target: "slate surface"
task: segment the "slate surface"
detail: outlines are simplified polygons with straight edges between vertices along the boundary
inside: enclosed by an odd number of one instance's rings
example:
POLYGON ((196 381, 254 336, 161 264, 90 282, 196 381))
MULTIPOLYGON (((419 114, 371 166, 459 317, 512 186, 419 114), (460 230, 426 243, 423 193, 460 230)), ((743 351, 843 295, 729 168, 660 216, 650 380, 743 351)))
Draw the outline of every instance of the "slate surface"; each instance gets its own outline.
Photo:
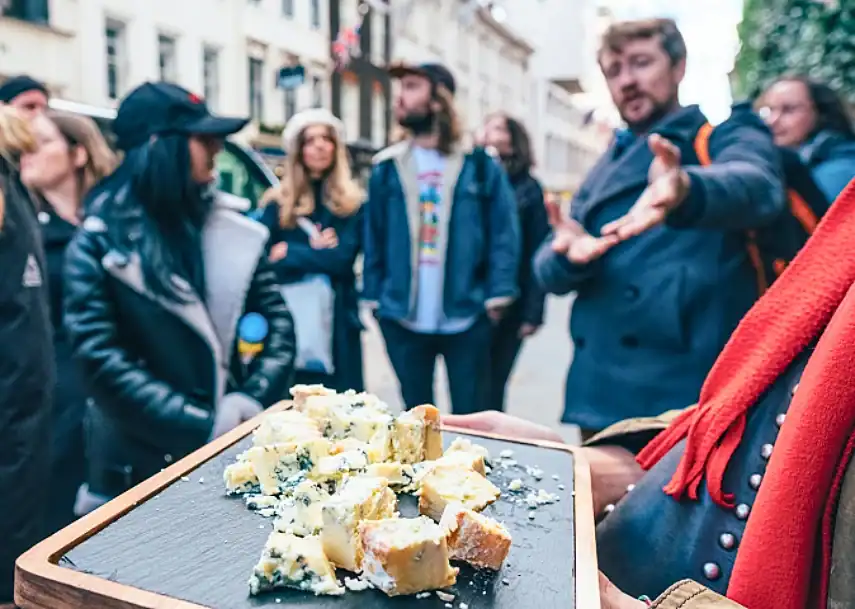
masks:
MULTIPOLYGON (((347 609, 374 609, 397 608, 445 609, 445 602, 434 595, 423 600, 410 597, 389 598, 376 590, 348 593, 340 597, 315 597, 304 592, 286 590, 250 598, 246 584, 272 526, 272 521, 247 510, 242 499, 225 497, 222 479, 223 470, 251 441, 247 439, 208 462, 69 552, 59 564, 117 582, 216 609, 243 609, 278 606, 347 609)), ((464 602, 472 609, 574 609, 573 455, 562 451, 473 437, 474 441, 487 447, 495 459, 503 449, 511 449, 518 465, 505 468, 495 467, 489 477, 503 492, 502 498, 484 513, 506 524, 513 537, 513 546, 503 570, 497 574, 477 571, 462 565, 456 585, 448 591, 455 595, 454 609, 464 602), (558 503, 537 507, 531 520, 527 506, 517 503, 529 490, 542 488, 559 496, 558 503), (543 469, 543 480, 537 481, 526 473, 526 465, 543 469), (517 477, 524 483, 520 493, 509 493, 508 484, 517 477)), ((400 510, 403 517, 418 515, 415 498, 401 495, 400 510)), ((448 444, 458 435, 446 433, 445 440, 448 444)), ((339 579, 348 574, 340 570, 339 579)))

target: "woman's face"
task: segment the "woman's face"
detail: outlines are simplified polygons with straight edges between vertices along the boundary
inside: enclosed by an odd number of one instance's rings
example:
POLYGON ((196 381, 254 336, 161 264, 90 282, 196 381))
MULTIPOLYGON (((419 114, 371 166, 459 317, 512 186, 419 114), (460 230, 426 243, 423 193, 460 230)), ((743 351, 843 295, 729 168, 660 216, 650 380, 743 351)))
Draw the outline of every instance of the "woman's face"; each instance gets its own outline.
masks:
POLYGON ((487 121, 484 130, 484 142, 485 146, 492 147, 502 156, 510 155, 512 151, 510 134, 507 128, 506 120, 500 116, 494 116, 487 121))
POLYGON ((309 174, 313 177, 319 177, 332 167, 336 150, 336 144, 330 132, 330 128, 324 125, 313 125, 306 128, 303 132, 302 159, 309 174))
POLYGON ((31 122, 31 126, 36 137, 37 147, 35 152, 23 155, 21 159, 21 179, 28 187, 40 192, 51 190, 56 188, 65 181, 73 178, 76 171, 84 166, 87 160, 85 152, 81 146, 70 147, 68 141, 64 138, 55 124, 44 115, 39 114, 35 116, 31 122))
POLYGON ((216 180, 215 161, 216 157, 223 148, 223 141, 221 138, 203 135, 196 135, 189 138, 190 163, 191 167, 191 176, 194 181, 199 184, 208 184, 216 180))
POLYGON ((784 147, 797 147, 803 144, 808 140, 815 128, 817 119, 814 107, 808 89, 803 83, 795 81, 782 81, 773 85, 764 96, 764 106, 761 110, 761 114, 766 121, 773 133, 775 144, 784 147))

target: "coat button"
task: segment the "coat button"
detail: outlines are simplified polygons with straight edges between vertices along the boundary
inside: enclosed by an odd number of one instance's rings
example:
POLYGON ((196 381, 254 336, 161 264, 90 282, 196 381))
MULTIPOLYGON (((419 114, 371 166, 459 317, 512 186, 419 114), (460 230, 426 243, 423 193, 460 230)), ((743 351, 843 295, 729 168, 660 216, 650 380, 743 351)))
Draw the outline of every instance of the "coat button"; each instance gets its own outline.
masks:
POLYGON ((748 519, 750 512, 750 506, 744 503, 736 506, 735 510, 735 514, 738 519, 743 521, 748 519))
POLYGON ((786 414, 785 413, 781 413, 777 415, 775 420, 777 427, 781 428, 784 423, 786 418, 786 414))
POLYGON ((604 513, 607 515, 612 513, 615 509, 615 505, 613 504, 608 504, 604 509, 604 513))
POLYGON ((721 570, 718 564, 712 562, 708 562, 703 565, 703 572, 705 577, 709 580, 714 581, 719 579, 721 575, 721 570))
POLYGON ((773 451, 773 445, 768 443, 762 445, 761 450, 761 455, 764 459, 768 460, 771 456, 773 451))
POLYGON ((577 337, 573 340, 575 348, 579 349, 583 349, 586 345, 586 341, 584 337, 577 337))
POLYGON ((736 538, 734 534, 728 533, 722 533, 719 537, 719 545, 725 550, 729 551, 734 549, 736 545, 736 538))
POLYGON ((639 289, 635 286, 629 286, 624 290, 625 299, 631 302, 637 300, 640 294, 639 289))
POLYGON ((172 463, 173 459, 173 456, 170 454, 165 454, 164 457, 164 461, 167 463, 172 463))
POLYGON ((637 337, 632 335, 628 335, 621 337, 620 342, 622 346, 629 348, 637 348, 639 345, 639 341, 637 337))
POLYGON ((48 212, 42 211, 38 213, 37 218, 40 224, 45 225, 47 225, 50 221, 50 215, 48 212))
POLYGON ((754 473, 749 478, 749 484, 752 489, 758 490, 761 484, 762 480, 762 475, 758 473, 754 473))

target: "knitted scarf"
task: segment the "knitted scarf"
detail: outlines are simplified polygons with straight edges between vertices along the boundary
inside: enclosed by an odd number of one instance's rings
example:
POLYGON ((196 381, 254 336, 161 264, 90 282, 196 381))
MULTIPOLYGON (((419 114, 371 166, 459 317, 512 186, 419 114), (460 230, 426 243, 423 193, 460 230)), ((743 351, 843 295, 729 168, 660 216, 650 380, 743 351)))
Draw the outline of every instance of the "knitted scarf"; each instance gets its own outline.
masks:
POLYGON ((676 499, 697 500, 701 480, 705 480, 709 494, 720 507, 733 507, 733 496, 722 487, 725 470, 742 439, 749 411, 795 357, 819 337, 816 349, 806 367, 777 440, 742 539, 726 596, 750 609, 825 609, 828 591, 833 523, 840 486, 855 445, 855 270, 855 180, 832 205, 813 236, 784 273, 745 316, 720 355, 704 383, 698 405, 686 411, 638 455, 639 465, 648 470, 679 442, 686 438, 685 453, 664 492, 676 499))

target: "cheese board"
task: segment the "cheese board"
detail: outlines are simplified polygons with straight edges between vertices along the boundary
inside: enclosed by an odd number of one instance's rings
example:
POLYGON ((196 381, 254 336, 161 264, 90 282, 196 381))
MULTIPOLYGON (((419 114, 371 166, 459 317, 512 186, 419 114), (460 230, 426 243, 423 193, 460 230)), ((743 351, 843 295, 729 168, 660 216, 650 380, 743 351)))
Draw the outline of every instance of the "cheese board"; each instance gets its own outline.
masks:
MULTIPOLYGON (((443 427, 443 443, 447 447, 461 437, 486 448, 491 456, 487 478, 502 492, 498 500, 485 508, 482 514, 505 525, 513 539, 507 559, 497 572, 460 563, 456 583, 439 591, 390 597, 376 589, 351 587, 341 596, 318 596, 298 590, 278 589, 251 596, 247 579, 273 529, 272 520, 247 509, 243 498, 226 496, 222 474, 252 443, 252 434, 267 414, 288 407, 283 403, 202 448, 32 548, 16 562, 15 603, 23 609, 245 609, 276 606, 353 609, 383 609, 387 607, 430 609, 511 609, 515 607, 595 609, 600 607, 589 466, 574 448, 549 442, 533 442, 443 427)), ((400 493, 398 506, 402 519, 419 515, 418 498, 400 493)), ((348 582, 348 572, 338 571, 338 580, 348 582)))

